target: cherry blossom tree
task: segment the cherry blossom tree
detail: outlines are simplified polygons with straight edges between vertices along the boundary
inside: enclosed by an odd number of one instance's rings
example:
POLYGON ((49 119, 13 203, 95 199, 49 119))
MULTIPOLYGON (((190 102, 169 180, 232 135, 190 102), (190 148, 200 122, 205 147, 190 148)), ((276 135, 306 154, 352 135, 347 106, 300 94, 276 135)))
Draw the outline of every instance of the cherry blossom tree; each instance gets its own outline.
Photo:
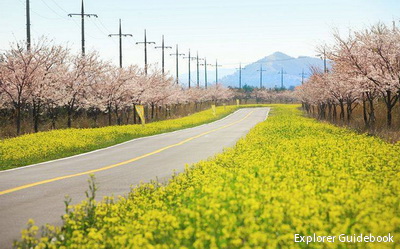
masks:
POLYGON ((232 99, 234 95, 232 91, 228 88, 227 88, 222 85, 223 84, 217 83, 207 88, 206 94, 206 98, 216 104, 219 102, 227 100, 232 99))
POLYGON ((397 102, 399 97, 398 93, 400 88, 400 73, 399 58, 400 38, 398 28, 392 29, 381 23, 378 23, 370 28, 362 31, 357 32, 345 39, 341 38, 338 34, 335 34, 336 41, 335 52, 332 57, 335 63, 341 64, 341 68, 346 67, 348 71, 356 72, 358 76, 362 77, 372 85, 367 84, 368 91, 363 92, 371 99, 375 92, 379 92, 386 105, 387 113, 387 126, 391 128, 392 120, 392 109, 397 102))
MULTIPOLYGON (((310 79, 305 85, 296 89, 297 94, 302 99, 304 107, 308 108, 309 104, 318 105, 320 109, 319 111, 322 115, 325 103, 329 106, 338 104, 340 108, 340 118, 344 120, 345 107, 347 115, 347 121, 350 121, 353 109, 361 102, 363 106, 363 116, 366 127, 374 127, 375 121, 375 112, 374 103, 377 98, 381 99, 385 102, 386 108, 387 126, 391 128, 392 122, 392 111, 399 99, 400 87, 400 32, 398 28, 389 28, 381 22, 367 29, 360 31, 352 32, 348 37, 342 38, 338 33, 334 33, 335 43, 328 51, 327 56, 332 62, 332 70, 326 73, 314 72, 310 79), (320 92, 321 88, 325 92, 320 92)), ((333 110, 333 116, 337 112, 333 110)))
POLYGON ((67 126, 70 128, 72 124, 72 119, 73 113, 83 105, 85 101, 84 100, 88 95, 90 90, 95 82, 98 76, 105 72, 103 71, 108 69, 107 64, 100 59, 98 52, 92 52, 83 56, 79 55, 75 55, 69 58, 69 64, 64 66, 59 82, 63 87, 62 89, 64 97, 64 105, 67 111, 67 126))
POLYGON ((26 107, 27 104, 30 100, 34 111, 35 132, 38 130, 38 114, 42 105, 42 97, 46 94, 48 98, 50 94, 48 85, 54 80, 56 68, 59 63, 61 58, 66 55, 67 50, 59 46, 55 46, 42 37, 38 42, 34 43, 29 51, 25 49, 24 42, 19 42, 12 44, 10 49, 5 52, 0 63, 0 91, 5 96, 4 101, 10 103, 15 113, 16 129, 17 134, 20 134, 21 130, 22 109, 26 107))
POLYGON ((44 62, 41 68, 38 72, 37 79, 33 82, 32 89, 32 94, 29 101, 31 105, 32 110, 33 124, 34 128, 34 132, 38 132, 39 126, 39 121, 42 110, 46 105, 53 104, 61 99, 60 95, 59 76, 59 69, 66 63, 66 59, 68 56, 69 50, 61 46, 48 46, 43 50, 44 62))

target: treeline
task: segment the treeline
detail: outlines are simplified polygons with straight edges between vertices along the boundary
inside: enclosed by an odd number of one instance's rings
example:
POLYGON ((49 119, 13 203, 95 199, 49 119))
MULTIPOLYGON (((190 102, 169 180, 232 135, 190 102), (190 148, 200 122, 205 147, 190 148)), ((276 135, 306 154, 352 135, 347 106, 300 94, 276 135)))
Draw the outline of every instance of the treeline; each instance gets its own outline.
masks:
POLYGON ((96 123, 97 117, 108 115, 108 125, 127 123, 132 116, 132 122, 136 121, 134 106, 139 104, 145 106, 147 116, 153 118, 157 115, 170 115, 171 110, 178 109, 182 105, 193 103, 196 108, 204 103, 217 103, 231 99, 233 95, 232 90, 217 84, 206 89, 200 88, 185 89, 175 83, 171 77, 163 74, 153 67, 147 75, 136 66, 121 68, 114 67, 111 62, 102 60, 97 52, 88 53, 84 56, 72 53, 68 48, 54 44, 42 38, 27 51, 23 42, 14 44, 0 56, 0 112, 6 118, 14 118, 16 135, 21 134, 21 122, 24 117, 30 117, 33 132, 39 131, 39 127, 44 120, 51 122, 51 128, 55 130, 58 119, 64 115, 66 116, 66 126, 71 128, 75 114, 84 113, 91 117, 96 123))
POLYGON ((266 88, 260 88, 252 87, 245 84, 242 89, 234 89, 234 97, 237 99, 243 100, 244 103, 248 103, 248 101, 255 101, 255 103, 294 103, 298 102, 296 94, 292 91, 284 89, 266 88))
POLYGON ((396 27, 389 27, 381 22, 367 29, 350 33, 348 37, 342 38, 338 33, 334 34, 335 42, 332 46, 326 46, 319 48, 321 53, 325 53, 331 64, 331 69, 322 72, 317 69, 313 69, 313 74, 305 84, 296 88, 296 94, 301 101, 306 111, 317 116, 321 119, 341 120, 348 123, 352 122, 354 108, 362 106, 363 121, 366 128, 374 129, 377 121, 376 108, 380 102, 384 103, 387 128, 393 128, 393 108, 399 104, 400 88, 400 30, 396 27))

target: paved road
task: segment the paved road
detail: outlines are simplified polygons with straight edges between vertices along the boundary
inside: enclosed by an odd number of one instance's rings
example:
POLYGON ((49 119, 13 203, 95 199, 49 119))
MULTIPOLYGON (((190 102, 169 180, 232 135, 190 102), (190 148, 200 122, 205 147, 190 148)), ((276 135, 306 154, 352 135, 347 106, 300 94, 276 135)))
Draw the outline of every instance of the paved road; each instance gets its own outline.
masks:
POLYGON ((87 181, 90 173, 94 173, 99 187, 97 194, 99 199, 105 196, 113 196, 123 195, 129 192, 131 186, 154 179, 166 179, 176 172, 182 172, 186 164, 191 164, 208 158, 228 147, 233 146, 238 139, 246 134, 252 127, 266 118, 269 112, 269 108, 253 108, 249 109, 241 109, 221 120, 208 124, 188 129, 133 140, 119 145, 73 157, 16 169, 0 172, 0 248, 11 248, 12 240, 20 238, 20 230, 26 227, 26 223, 29 218, 33 218, 38 226, 47 223, 61 225, 61 216, 64 212, 64 198, 67 194, 72 197, 73 203, 77 203, 85 199, 85 191, 88 187, 87 181))

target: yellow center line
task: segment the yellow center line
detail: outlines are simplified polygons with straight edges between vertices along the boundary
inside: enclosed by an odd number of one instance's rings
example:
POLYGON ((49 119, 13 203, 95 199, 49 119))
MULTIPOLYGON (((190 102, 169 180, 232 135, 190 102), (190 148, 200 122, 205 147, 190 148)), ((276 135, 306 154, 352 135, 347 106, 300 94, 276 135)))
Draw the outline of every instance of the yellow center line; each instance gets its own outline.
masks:
POLYGON ((134 158, 118 163, 107 166, 100 168, 79 173, 62 176, 28 184, 13 188, 5 190, 0 192, 0 196, 3 195, 21 190, 44 184, 53 182, 74 177, 91 174, 103 171, 114 168, 131 163, 150 156, 161 152, 168 149, 179 146, 188 142, 214 132, 234 125, 241 122, 250 116, 254 111, 252 111, 246 115, 246 116, 239 120, 234 122, 220 127, 197 135, 186 139, 180 142, 164 147, 154 151, 134 158))

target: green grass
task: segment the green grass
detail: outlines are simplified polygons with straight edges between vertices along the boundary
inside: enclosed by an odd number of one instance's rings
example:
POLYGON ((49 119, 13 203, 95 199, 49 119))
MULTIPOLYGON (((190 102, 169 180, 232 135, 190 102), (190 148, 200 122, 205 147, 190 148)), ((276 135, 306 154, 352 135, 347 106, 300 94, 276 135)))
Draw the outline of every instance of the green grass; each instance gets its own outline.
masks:
MULTIPOLYGON (((103 148, 127 141, 136 138, 158 134, 196 126, 214 121, 224 117, 238 109, 238 106, 218 106, 216 116, 213 115, 211 109, 203 111, 181 118, 149 123, 144 126, 138 125, 113 126, 98 128, 76 129, 63 129, 24 135, 15 138, 5 139, 0 141, 0 170, 4 170, 71 156, 103 148)), ((249 108, 256 105, 248 105, 249 108)))

